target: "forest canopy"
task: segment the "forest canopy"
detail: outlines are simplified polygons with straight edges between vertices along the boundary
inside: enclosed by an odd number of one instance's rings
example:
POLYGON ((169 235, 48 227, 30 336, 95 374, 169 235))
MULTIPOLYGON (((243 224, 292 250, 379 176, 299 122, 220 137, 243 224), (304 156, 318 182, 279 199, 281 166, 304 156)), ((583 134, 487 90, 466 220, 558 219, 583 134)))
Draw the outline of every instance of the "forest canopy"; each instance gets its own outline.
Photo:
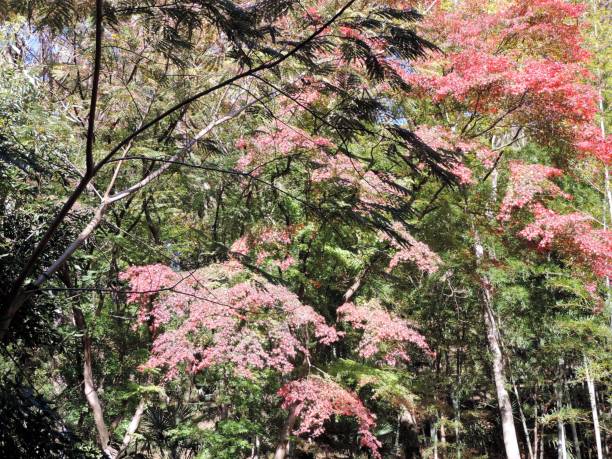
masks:
POLYGON ((612 455, 612 289, 612 211, 610 115, 610 4, 595 0, 0 0, 0 456, 8 458, 384 459, 449 458, 604 458, 612 455))

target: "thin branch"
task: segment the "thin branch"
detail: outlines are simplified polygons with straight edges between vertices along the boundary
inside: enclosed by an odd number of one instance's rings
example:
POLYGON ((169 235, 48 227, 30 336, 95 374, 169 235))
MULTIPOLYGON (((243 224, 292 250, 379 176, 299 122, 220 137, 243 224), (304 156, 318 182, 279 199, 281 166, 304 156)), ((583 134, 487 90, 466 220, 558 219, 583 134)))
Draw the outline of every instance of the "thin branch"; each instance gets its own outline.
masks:
POLYGON ((94 165, 93 152, 96 109, 98 97, 99 83, 101 63, 103 28, 102 20, 103 16, 103 0, 96 0, 95 23, 96 21, 95 44, 94 69, 89 113, 87 134, 85 154, 86 158, 86 177, 91 178, 94 172, 94 165))
POLYGON ((270 60, 250 69, 214 85, 191 96, 176 104, 159 115, 155 118, 138 129, 125 138, 116 146, 95 166, 94 171, 97 172, 105 163, 109 161, 116 152, 130 141, 159 122, 183 107, 215 91, 223 88, 237 81, 256 74, 264 70, 268 70, 277 66, 297 53, 311 42, 340 17, 356 0, 349 0, 336 14, 304 40, 287 52, 276 59, 270 60))
MULTIPOLYGON (((169 162, 148 175, 142 180, 134 185, 120 192, 105 198, 97 209, 93 217, 88 224, 81 232, 78 236, 54 262, 53 264, 40 275, 32 285, 32 287, 36 288, 43 284, 58 269, 63 265, 66 261, 89 237, 92 233, 101 223, 108 208, 112 203, 131 195, 159 177, 166 170, 171 166, 169 162)), ((203 129, 178 153, 171 158, 179 159, 194 146, 198 139, 209 133, 213 128, 240 115, 248 107, 252 105, 255 101, 249 103, 232 113, 210 123, 203 129)), ((119 162, 123 161, 128 157, 122 157, 119 162)))
POLYGON ((10 322, 24 300, 16 302, 22 287, 28 277, 32 272, 36 263, 49 243, 51 239, 74 205, 86 188, 89 182, 104 165, 120 150, 145 131, 181 108, 207 95, 232 84, 241 79, 275 67, 294 55, 311 42, 341 16, 356 0, 349 0, 334 16, 309 36, 285 54, 251 69, 240 73, 215 85, 197 93, 170 108, 126 137, 118 144, 97 164, 93 168, 92 173, 80 181, 73 192, 68 198, 31 254, 24 267, 11 286, 10 292, 5 301, 6 309, 6 316, 0 325, 0 340, 9 326, 4 321, 10 322))

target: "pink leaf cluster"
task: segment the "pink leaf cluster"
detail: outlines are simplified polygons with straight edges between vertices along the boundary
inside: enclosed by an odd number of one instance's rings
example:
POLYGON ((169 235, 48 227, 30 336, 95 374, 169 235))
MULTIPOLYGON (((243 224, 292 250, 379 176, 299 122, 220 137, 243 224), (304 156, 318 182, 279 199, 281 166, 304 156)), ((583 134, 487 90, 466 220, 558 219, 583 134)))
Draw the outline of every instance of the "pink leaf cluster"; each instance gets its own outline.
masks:
POLYGON ((442 259, 434 252, 424 243, 417 240, 410 234, 405 229, 401 223, 396 222, 391 226, 395 233, 403 240, 399 240, 384 233, 379 234, 381 238, 388 241, 397 251, 391 259, 388 267, 389 271, 401 263, 410 261, 420 270, 426 273, 431 274, 436 273, 442 263, 442 259))
POLYGON ((260 230, 256 230, 237 239, 231 246, 229 250, 230 256, 234 257, 238 255, 243 257, 248 255, 251 252, 256 255, 256 265, 263 265, 266 261, 270 261, 282 271, 285 271, 295 264, 295 259, 289 254, 289 247, 291 244, 293 235, 296 231, 296 227, 287 227, 277 228, 270 227, 260 230))
POLYGON ((319 167, 311 174, 311 180, 316 183, 326 182, 354 188, 358 192, 359 202, 356 211, 367 211, 370 206, 379 206, 388 204, 392 200, 400 197, 401 193, 392 184, 398 179, 385 172, 377 172, 366 170, 360 162, 341 153, 331 156, 325 156, 317 160, 319 167))
POLYGON ((369 358, 380 356, 388 365, 396 365, 398 361, 410 361, 407 351, 408 345, 414 345, 431 356, 432 352, 422 335, 417 331, 406 321, 382 308, 378 303, 371 301, 363 306, 357 306, 351 302, 343 304, 337 311, 339 319, 350 324, 354 328, 363 332, 358 351, 362 357, 369 358))
POLYGON ((129 281, 131 289, 127 298, 128 302, 142 305, 146 305, 150 299, 158 294, 161 289, 169 288, 180 281, 180 276, 169 267, 162 264, 154 264, 143 266, 132 266, 119 274, 119 279, 123 281, 129 281))
MULTIPOLYGON (((236 275, 236 267, 221 265, 201 271, 184 275, 183 280, 170 291, 165 291, 153 300, 152 307, 144 307, 143 319, 154 321, 156 327, 166 326, 164 331, 155 338, 151 350, 151 357, 143 368, 163 368, 168 379, 177 376, 180 368, 193 373, 214 365, 231 364, 239 375, 250 376, 253 369, 271 368, 284 373, 291 372, 298 354, 309 355, 306 337, 311 329, 318 343, 329 344, 339 339, 339 335, 333 327, 327 325, 324 319, 309 306, 301 303, 295 294, 283 287, 257 279, 241 282, 231 287, 224 286, 236 275)), ((150 277, 147 267, 131 269, 129 278, 132 289, 140 285, 148 285, 150 277)), ((142 297, 133 297, 139 301, 142 297)))
POLYGON ((576 129, 576 137, 577 139, 576 146, 578 150, 587 155, 594 157, 607 164, 612 164, 612 135, 603 136, 600 128, 593 125, 589 125, 587 126, 578 126, 576 129))
POLYGON ((562 215, 544 207, 542 204, 537 203, 532 206, 535 221, 524 228, 518 235, 528 240, 537 242, 538 249, 545 250, 556 249, 575 261, 589 266, 598 277, 612 277, 612 231, 592 228, 592 218, 582 213, 578 212, 562 215))
POLYGON ((521 161, 509 161, 509 187, 503 199, 498 218, 501 221, 509 221, 513 212, 523 208, 532 203, 537 196, 545 195, 552 196, 561 196, 568 199, 572 197, 564 192, 549 179, 562 176, 563 172, 559 169, 539 164, 527 164, 521 161))
POLYGON ((585 131, 592 128, 596 107, 597 95, 588 81, 591 77, 584 64, 590 55, 584 49, 580 31, 583 6, 565 0, 530 0, 506 2, 497 8, 492 8, 489 2, 466 0, 448 10, 439 5, 426 17, 422 30, 430 34, 431 39, 441 47, 446 53, 428 57, 415 67, 416 71, 404 77, 422 97, 450 104, 463 106, 463 112, 468 119, 476 114, 493 116, 519 125, 529 126, 532 136, 563 138, 586 152, 590 152, 600 159, 609 157, 609 145, 596 136, 582 137, 585 131))
POLYGON ((321 435, 324 431, 324 423, 334 415, 338 415, 355 417, 359 424, 360 443, 364 447, 369 448, 375 458, 381 458, 379 451, 381 444, 372 433, 372 429, 375 425, 375 417, 363 404, 356 395, 334 382, 314 376, 311 376, 300 380, 291 382, 282 387, 278 393, 283 399, 283 408, 288 409, 293 409, 300 420, 299 428, 293 432, 297 435, 307 435, 313 438, 321 435))
MULTIPOLYGON (((475 142, 462 139, 443 126, 429 126, 421 125, 415 130, 415 134, 424 142, 429 146, 435 149, 457 152, 461 154, 469 152, 474 152, 478 154, 486 154, 486 149, 482 145, 475 142)), ((460 161, 456 160, 447 165, 442 165, 458 179, 459 183, 467 185, 475 183, 472 175, 472 171, 460 161)))
POLYGON ((590 267, 595 275, 603 277, 612 275, 612 231, 597 229, 592 226, 593 219, 584 213, 577 212, 566 214, 560 214, 546 207, 540 200, 545 196, 560 196, 568 199, 572 197, 565 193, 549 179, 563 175, 559 169, 538 164, 527 164, 514 160, 510 164, 510 184, 501 206, 498 219, 503 222, 509 221, 515 211, 526 207, 533 215, 535 220, 519 231, 519 236, 530 241, 537 241, 537 248, 542 251, 557 250, 574 261, 590 267))
POLYGON ((316 154, 325 154, 325 150, 333 146, 329 139, 319 136, 312 136, 300 128, 290 125, 279 120, 274 120, 266 131, 256 134, 252 139, 248 140, 241 138, 236 142, 236 147, 240 149, 246 149, 246 153, 239 159, 236 166, 238 170, 256 174, 260 168, 269 162, 277 159, 286 157, 293 153, 301 151, 309 155, 316 154))

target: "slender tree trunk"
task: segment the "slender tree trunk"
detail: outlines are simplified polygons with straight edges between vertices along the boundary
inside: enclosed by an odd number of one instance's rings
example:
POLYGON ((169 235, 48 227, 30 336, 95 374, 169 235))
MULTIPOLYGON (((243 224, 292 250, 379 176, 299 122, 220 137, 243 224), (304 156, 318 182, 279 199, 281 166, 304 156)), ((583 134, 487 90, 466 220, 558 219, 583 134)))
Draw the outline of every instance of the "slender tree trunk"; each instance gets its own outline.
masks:
POLYGON ((433 449, 433 459, 439 459, 438 452, 438 440, 436 423, 433 420, 430 427, 430 433, 433 449))
POLYGON ((577 459, 582 459, 581 454, 581 450, 580 443, 577 430, 576 421, 572 420, 571 419, 570 424, 572 435, 572 440, 574 447, 574 457, 577 459))
POLYGON ((253 442, 250 459, 259 459, 260 441, 259 436, 255 435, 253 442))
POLYGON ((536 395, 534 398, 534 418, 533 441, 533 457, 534 459, 538 457, 538 410, 537 393, 536 391, 536 395))
POLYGON ((460 438, 460 434, 459 427, 461 418, 460 413, 460 403, 457 395, 454 393, 452 401, 455 414, 455 418, 454 429, 455 436, 456 454, 457 459, 461 459, 462 455, 462 450, 460 438))
MULTIPOLYGON (((558 441, 557 445, 558 459, 567 459, 567 450, 565 428, 564 424, 560 416, 557 423, 558 429, 558 441)), ((562 396, 562 390, 560 384, 555 384, 555 393, 557 400, 557 408, 560 412, 563 407, 562 396)))
POLYGON ((526 419, 522 408, 518 390, 514 380, 512 382, 513 389, 516 399, 522 426, 525 436, 528 453, 530 459, 535 459, 533 451, 531 445, 531 441, 526 419))
POLYGON ((403 447, 403 457, 406 459, 420 459, 422 456, 418 436, 418 428, 415 416, 408 409, 403 408, 399 416, 400 432, 400 436, 403 447))
POLYGON ((483 287, 484 311, 484 319, 487 331, 487 337, 489 344, 489 349, 492 355, 493 361, 493 375, 501 417, 503 437, 507 459, 521 459, 518 445, 518 441, 514 424, 512 408, 509 396, 505 386, 506 382, 505 372, 498 327, 492 310, 490 286, 487 279, 487 283, 483 287))
MULTIPOLYGON (((510 398, 506 389, 506 378, 502 351, 501 338, 493 308, 493 293, 491 284, 486 275, 480 275, 480 287, 483 310, 483 315, 489 348, 492 358, 492 364, 493 376, 501 418, 503 439, 507 459, 521 459, 510 398)), ((486 212, 489 218, 494 218, 492 209, 496 199, 497 191, 498 172, 495 167, 491 172, 491 195, 486 212)), ((476 258, 476 265, 481 266, 485 255, 485 251, 478 231, 473 224, 474 242, 474 251, 476 258)))
MULTIPOLYGON (((577 427, 573 416, 570 420, 570 427, 572 435, 573 452, 575 459, 582 459, 581 454, 581 450, 577 427)), ((572 408, 572 401, 570 392, 566 379, 564 383, 565 394, 567 399, 568 408, 572 408)))
POLYGON ((444 415, 441 419, 440 430, 440 440, 441 450, 442 448, 441 456, 444 457, 446 456, 446 439, 445 420, 444 415))
MULTIPOLYGON (((483 314, 489 348, 492 358, 493 376, 501 419, 504 445, 507 459, 521 459, 515 427, 511 403, 506 387, 506 380, 503 356, 501 348, 501 339, 493 309, 493 301, 492 288, 489 279, 485 276, 481 276, 481 296, 483 303, 483 314)), ((484 249, 478 232, 474 227, 474 249, 478 266, 480 265, 484 256, 484 249)))
POLYGON ((289 414, 282 428, 279 438, 276 450, 274 455, 274 459, 285 459, 288 452, 289 441, 288 443, 290 434, 297 420, 297 406, 295 406, 290 409, 289 414))
POLYGON ((115 453, 109 446, 110 435, 104 420, 103 409, 100 401, 97 392, 93 377, 92 364, 91 338, 88 333, 83 312, 80 308, 74 306, 73 311, 75 323, 78 329, 82 334, 83 358, 83 370, 84 392, 86 399, 94 417, 94 423, 98 434, 98 438, 100 446, 104 452, 112 457, 115 453))
POLYGON ((600 428, 599 419, 597 408, 596 396, 595 387, 593 379, 590 374, 588 366, 588 362, 585 358, 585 369, 586 379, 589 395, 591 407, 593 423, 593 427, 595 438, 597 457, 599 459, 603 459, 603 453, 600 428))
POLYGON ((145 398, 142 398, 139 403, 124 435, 123 441, 121 446, 114 458, 119 458, 123 452, 127 449, 132 439, 140 424, 143 415, 146 408, 146 402, 145 398))
POLYGON ((539 459, 544 459, 544 432, 542 431, 540 442, 539 459))

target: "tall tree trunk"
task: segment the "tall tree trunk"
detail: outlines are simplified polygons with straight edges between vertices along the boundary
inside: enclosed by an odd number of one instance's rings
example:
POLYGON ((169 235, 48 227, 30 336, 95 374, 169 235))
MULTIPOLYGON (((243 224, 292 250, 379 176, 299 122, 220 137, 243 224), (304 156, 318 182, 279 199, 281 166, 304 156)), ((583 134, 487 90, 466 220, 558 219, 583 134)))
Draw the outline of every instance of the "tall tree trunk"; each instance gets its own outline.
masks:
POLYGON ((146 408, 146 402, 145 398, 142 398, 139 403, 124 435, 121 447, 113 457, 115 459, 121 457, 122 453, 127 449, 130 443, 140 424, 143 415, 146 408))
POLYGON ((512 384, 514 393, 516 398, 521 422, 525 436, 528 453, 530 459, 535 459, 533 451, 531 445, 531 441, 526 419, 521 405, 521 401, 519 395, 518 389, 514 380, 512 380, 512 384))
POLYGON ((536 385, 536 392, 534 396, 534 418, 533 441, 533 458, 536 459, 538 456, 538 406, 537 389, 536 385))
POLYGON ((88 333, 84 315, 80 308, 74 306, 73 313, 76 327, 82 334, 83 358, 83 370, 84 392, 87 402, 91 409, 94 417, 94 423, 98 434, 98 438, 100 446, 105 453, 112 457, 115 453, 109 446, 110 435, 104 420, 102 405, 99 399, 93 377, 92 364, 91 338, 88 333))
POLYGON ((285 459, 288 451, 289 439, 290 434, 297 420, 297 406, 295 406, 290 409, 289 414, 282 428, 279 438, 276 450, 274 455, 274 459, 285 459))
MULTIPOLYGON (((493 293, 491 283, 487 276, 483 274, 480 278, 480 290, 482 302, 484 320, 489 348, 492 358, 492 364, 493 376, 501 419, 503 439, 507 459, 521 459, 511 403, 506 387, 506 377, 502 349, 501 338, 493 308, 493 293)), ((488 218, 494 218, 492 209, 497 197, 498 170, 495 166, 491 172, 491 194, 486 211, 488 218)), ((473 223, 474 243, 474 250, 477 268, 481 266, 485 255, 485 250, 478 231, 473 223)), ((495 137, 492 141, 492 146, 497 149, 495 137)))
POLYGON ((444 415, 441 419, 440 430, 440 444, 442 452, 441 451, 441 456, 444 458, 446 455, 446 432, 445 423, 445 419, 444 415))
POLYGON ((460 433, 459 428, 461 420, 460 411, 460 404, 459 399, 457 394, 453 394, 452 402, 455 415, 454 430, 455 435, 456 455, 457 459, 462 459, 462 450, 460 438, 460 433))
MULTIPOLYGON (((493 299, 492 288, 489 279, 484 275, 480 278, 481 295, 483 306, 483 314, 489 348, 492 358, 492 362, 493 376, 501 419, 504 445, 507 459, 521 459, 515 427, 511 403, 506 387, 506 379, 503 356, 501 346, 501 337, 493 310, 493 299)), ((478 232, 474 227, 474 249, 476 257, 477 265, 481 264, 484 257, 484 249, 478 232)))
MULTIPOLYGON (((570 425, 572 436, 572 441, 574 457, 577 459, 582 459, 581 454, 580 440, 579 439, 577 426, 574 418, 572 417, 570 420, 570 425)), ((567 400, 568 407, 572 409, 572 402, 571 395, 566 379, 564 382, 564 387, 567 400)))
POLYGON ((438 442, 437 429, 435 420, 432 420, 430 428, 430 433, 433 450, 433 459, 439 459, 438 452, 438 442))
MULTIPOLYGON (((558 427, 558 441, 557 445, 558 459, 567 459, 567 450, 565 428, 563 421, 560 416, 557 423, 558 427)), ((557 400, 557 408, 559 413, 563 407, 562 396, 562 390, 560 384, 555 384, 555 393, 557 400)))
POLYGON ((597 408, 596 395, 594 381, 590 374, 588 366, 588 362, 585 358, 585 371, 586 379, 589 395, 592 414, 593 423, 593 427, 595 438, 597 457, 599 459, 603 459, 603 453, 600 428, 599 419, 597 408))
POLYGON ((418 435, 418 428, 415 416, 408 409, 403 408, 399 416, 400 432, 400 439, 403 449, 403 457, 406 459, 420 459, 422 458, 418 435))
POLYGON ((506 378, 502 352, 501 350, 500 335, 492 308, 490 286, 487 279, 485 284, 483 285, 484 317, 487 333, 487 337, 489 345, 489 349, 492 355, 493 375, 501 418, 504 445, 507 459, 521 459, 515 427, 511 403, 506 387, 506 378))
POLYGON ((575 420, 571 419, 570 424, 572 435, 572 440, 574 448, 573 447, 574 453, 574 457, 577 459, 582 459, 581 454, 581 450, 580 443, 575 420))

